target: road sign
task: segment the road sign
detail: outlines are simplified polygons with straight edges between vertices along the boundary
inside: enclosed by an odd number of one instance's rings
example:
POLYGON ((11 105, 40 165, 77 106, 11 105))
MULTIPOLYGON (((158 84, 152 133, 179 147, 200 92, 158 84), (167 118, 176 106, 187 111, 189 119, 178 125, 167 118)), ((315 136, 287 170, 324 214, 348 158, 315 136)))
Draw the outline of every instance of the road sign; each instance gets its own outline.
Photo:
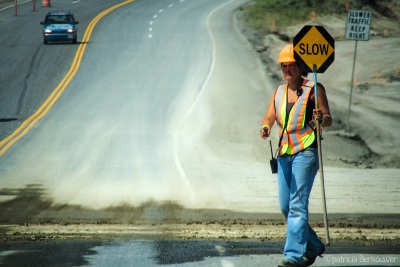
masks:
POLYGON ((364 10, 349 10, 346 25, 346 29, 345 38, 348 39, 355 40, 355 44, 354 53, 352 74, 351 78, 350 87, 349 107, 348 113, 347 130, 349 130, 350 124, 351 105, 352 99, 352 95, 354 80, 354 74, 356 58, 357 50, 357 45, 359 40, 364 41, 368 41, 369 39, 371 20, 371 12, 364 10))
POLYGON ((323 73, 331 64, 334 60, 334 40, 328 32, 322 26, 310 25, 305 25, 300 32, 293 38, 294 56, 296 61, 305 71, 309 72, 313 72, 313 65, 316 64, 316 72, 323 73))
POLYGON ((356 40, 367 41, 369 40, 371 20, 371 12, 363 10, 349 10, 348 15, 346 23, 346 29, 345 38, 348 39, 356 40))

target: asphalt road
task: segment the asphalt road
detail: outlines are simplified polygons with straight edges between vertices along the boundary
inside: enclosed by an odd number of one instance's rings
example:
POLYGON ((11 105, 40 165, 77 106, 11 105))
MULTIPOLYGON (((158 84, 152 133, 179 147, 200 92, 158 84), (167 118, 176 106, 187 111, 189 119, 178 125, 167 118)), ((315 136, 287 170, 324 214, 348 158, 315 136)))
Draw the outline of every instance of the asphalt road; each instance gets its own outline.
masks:
MULTIPOLYGON (((1 133, 3 138, 22 124, 21 134, 2 143, 1 179, 3 187, 20 188, 30 184, 39 184, 49 191, 51 199, 58 204, 74 204, 100 208, 127 203, 139 203, 149 200, 167 200, 183 191, 182 198, 188 198, 184 191, 189 191, 191 186, 181 166, 179 136, 179 128, 196 104, 196 100, 206 83, 213 63, 213 42, 210 35, 211 28, 207 16, 230 1, 142 1, 138 0, 127 4, 111 12, 98 21, 89 40, 83 37, 85 29, 90 28, 89 22, 100 12, 121 1, 108 1, 99 4, 95 1, 52 1, 51 10, 71 10, 79 22, 78 45, 58 44, 42 45, 39 23, 48 9, 40 7, 37 12, 32 12, 30 3, 19 6, 18 17, 10 16, 12 9, 1 12, 2 26, 7 31, 2 37, 1 59, 9 64, 9 68, 1 70, 1 133), (29 117, 37 111, 41 112, 34 120, 29 117), (41 105, 50 99, 51 103, 41 110, 41 105), (24 126, 23 121, 29 121, 29 126, 24 126)), ((234 5, 239 6, 240 0, 234 5)))
POLYGON ((41 7, 41 1, 36 1, 36 11, 33 13, 33 1, 18 2, 17 16, 14 15, 13 1, 2 1, 0 15, 0 25, 2 33, 0 39, 1 45, 0 56, 3 66, 0 71, 0 123, 0 139, 3 139, 9 135, 39 108, 68 72, 79 44, 75 45, 43 45, 42 32, 43 27, 38 23, 44 20, 46 13, 51 10, 68 10, 74 13, 79 22, 78 29, 78 37, 81 41, 85 30, 97 14, 122 1, 108 1, 99 3, 95 1, 61 1, 53 0, 51 8, 41 7))
MULTIPOLYGON (((197 267, 201 266, 230 267, 254 267, 277 266, 277 262, 282 258, 280 254, 283 242, 226 241, 220 240, 121 240, 105 241, 83 240, 68 240, 56 241, 48 240, 46 241, 24 241, 5 245, 0 244, 0 265, 5 266, 126 266, 145 267, 164 266, 197 267)), ((347 242, 343 243, 337 243, 332 247, 327 248, 328 253, 318 258, 313 266, 335 266, 339 267, 356 266, 400 266, 400 255, 391 253, 388 249, 384 250, 380 249, 379 244, 361 245, 357 242, 353 243, 347 242)))

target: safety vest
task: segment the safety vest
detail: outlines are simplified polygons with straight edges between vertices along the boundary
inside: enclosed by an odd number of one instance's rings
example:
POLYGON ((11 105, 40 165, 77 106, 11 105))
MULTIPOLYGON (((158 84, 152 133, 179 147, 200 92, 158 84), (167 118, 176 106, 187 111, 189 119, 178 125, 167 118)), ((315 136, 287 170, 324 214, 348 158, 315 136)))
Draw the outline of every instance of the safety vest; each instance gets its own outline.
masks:
POLYGON ((315 132, 314 134, 315 123, 312 121, 305 123, 306 115, 306 109, 309 98, 313 88, 314 82, 309 80, 304 79, 302 86, 303 91, 295 103, 287 117, 288 91, 288 84, 283 84, 278 87, 275 94, 275 108, 277 123, 280 128, 280 133, 282 137, 280 151, 280 155, 286 154, 293 155, 312 145, 315 139, 315 132), (285 130, 286 119, 287 121, 287 125, 285 130))

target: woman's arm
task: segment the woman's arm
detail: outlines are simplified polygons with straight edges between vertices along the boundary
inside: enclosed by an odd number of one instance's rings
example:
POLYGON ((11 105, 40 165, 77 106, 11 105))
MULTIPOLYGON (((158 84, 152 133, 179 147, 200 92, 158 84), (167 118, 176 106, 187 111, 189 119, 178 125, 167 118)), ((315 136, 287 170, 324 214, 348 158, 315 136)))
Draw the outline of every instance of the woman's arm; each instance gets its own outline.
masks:
POLYGON ((261 125, 260 134, 261 138, 266 139, 269 137, 271 130, 271 129, 275 122, 276 118, 274 102, 275 100, 275 94, 273 94, 270 100, 270 102, 267 110, 261 125))

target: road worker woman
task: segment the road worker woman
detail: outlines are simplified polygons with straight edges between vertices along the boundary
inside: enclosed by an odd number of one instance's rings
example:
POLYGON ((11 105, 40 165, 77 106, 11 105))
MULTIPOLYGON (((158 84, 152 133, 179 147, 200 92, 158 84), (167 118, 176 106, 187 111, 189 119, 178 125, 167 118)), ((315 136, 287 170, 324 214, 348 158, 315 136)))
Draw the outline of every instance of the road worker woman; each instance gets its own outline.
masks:
POLYGON ((315 232, 308 223, 308 207, 309 197, 318 168, 318 148, 316 130, 317 119, 322 127, 329 127, 332 123, 326 92, 322 84, 317 83, 318 97, 318 109, 315 109, 314 82, 305 78, 307 75, 295 61, 293 51, 293 45, 286 45, 280 53, 278 61, 281 65, 282 74, 287 83, 279 85, 271 99, 260 130, 260 135, 263 139, 267 139, 275 122, 280 128, 280 135, 278 161, 278 188, 280 208, 286 219, 287 223, 286 241, 284 249, 284 258, 277 266, 309 266, 314 263, 316 257, 324 252, 325 248, 315 232))

